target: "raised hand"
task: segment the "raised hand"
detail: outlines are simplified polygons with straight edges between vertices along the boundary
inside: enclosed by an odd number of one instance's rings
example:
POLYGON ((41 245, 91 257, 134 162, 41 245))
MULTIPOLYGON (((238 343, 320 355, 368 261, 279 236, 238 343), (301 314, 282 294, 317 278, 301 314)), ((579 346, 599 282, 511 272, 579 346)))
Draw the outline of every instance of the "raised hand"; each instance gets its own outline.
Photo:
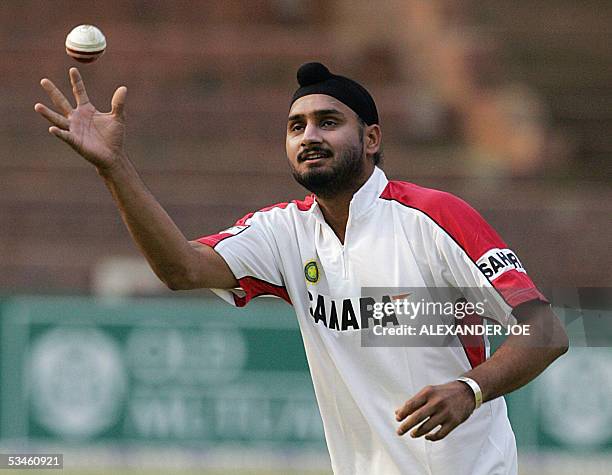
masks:
POLYGON ((82 79, 79 72, 76 68, 70 68, 69 74, 74 96, 77 104, 75 109, 58 88, 47 78, 41 79, 41 85, 48 95, 55 106, 57 112, 40 103, 35 104, 35 110, 50 122, 49 132, 67 143, 76 151, 100 170, 110 169, 119 159, 124 152, 123 148, 125 132, 124 107, 127 91, 126 86, 121 86, 114 92, 111 102, 111 111, 106 113, 99 112, 90 102, 82 79))

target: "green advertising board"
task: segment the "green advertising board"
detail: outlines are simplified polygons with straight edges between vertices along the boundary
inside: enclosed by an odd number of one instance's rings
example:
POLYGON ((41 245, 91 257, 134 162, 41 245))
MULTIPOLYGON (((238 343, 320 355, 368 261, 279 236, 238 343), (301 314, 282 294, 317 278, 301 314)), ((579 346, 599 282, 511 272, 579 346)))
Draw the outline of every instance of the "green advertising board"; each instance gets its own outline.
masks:
POLYGON ((87 441, 164 442, 208 444, 234 443, 324 449, 323 432, 298 328, 290 307, 283 302, 265 299, 247 311, 235 309, 220 301, 153 300, 107 302, 84 298, 30 298, 12 300, 4 307, 2 323, 2 382, 0 428, 3 439, 27 439, 39 441, 87 441))
MULTIPOLYGON (((38 443, 137 444, 143 443, 212 448, 232 446, 287 450, 325 451, 323 431, 296 319, 291 307, 276 299, 259 299, 240 311, 216 299, 102 300, 80 297, 20 297, 3 301, 0 337, 1 372, 0 405, 0 434, 3 441, 24 440, 38 443)), ((529 385, 507 396, 509 411, 519 446, 526 450, 600 451, 612 449, 612 348, 576 346, 529 385)), ((572 316, 568 329, 581 323, 572 316)), ((583 330, 569 333, 578 338, 583 330)))

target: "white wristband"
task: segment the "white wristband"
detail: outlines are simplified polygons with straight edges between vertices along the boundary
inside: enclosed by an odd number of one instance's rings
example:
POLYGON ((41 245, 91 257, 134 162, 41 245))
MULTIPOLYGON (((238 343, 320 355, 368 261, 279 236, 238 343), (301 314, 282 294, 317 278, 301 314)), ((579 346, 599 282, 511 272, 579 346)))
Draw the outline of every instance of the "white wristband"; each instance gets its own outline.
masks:
POLYGON ((483 399, 482 392, 480 387, 476 381, 470 378, 464 376, 457 378, 457 381, 460 381, 466 384, 470 387, 474 394, 475 400, 475 406, 474 410, 478 409, 482 405, 483 399))

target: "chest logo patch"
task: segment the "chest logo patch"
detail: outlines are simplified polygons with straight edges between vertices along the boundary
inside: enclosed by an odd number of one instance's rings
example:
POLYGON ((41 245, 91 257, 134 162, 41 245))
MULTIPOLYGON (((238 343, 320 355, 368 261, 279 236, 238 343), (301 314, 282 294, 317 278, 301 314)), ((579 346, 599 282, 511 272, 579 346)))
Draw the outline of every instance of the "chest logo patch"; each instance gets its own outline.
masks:
POLYGON ((312 260, 307 262, 304 268, 304 272, 306 280, 311 283, 318 283, 320 276, 319 270, 317 264, 315 260, 312 260))

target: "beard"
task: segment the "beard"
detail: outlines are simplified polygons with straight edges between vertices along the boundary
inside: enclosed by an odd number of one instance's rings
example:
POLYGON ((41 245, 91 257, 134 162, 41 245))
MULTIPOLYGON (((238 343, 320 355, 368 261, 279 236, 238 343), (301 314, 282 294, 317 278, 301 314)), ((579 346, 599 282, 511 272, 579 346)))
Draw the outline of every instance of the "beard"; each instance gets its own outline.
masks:
POLYGON ((341 193, 349 190, 353 190, 363 175, 365 166, 365 161, 363 157, 363 136, 361 136, 359 145, 342 151, 334 161, 333 167, 315 167, 305 172, 299 172, 291 165, 293 177, 298 183, 311 192, 320 197, 325 198, 331 198, 341 193))

